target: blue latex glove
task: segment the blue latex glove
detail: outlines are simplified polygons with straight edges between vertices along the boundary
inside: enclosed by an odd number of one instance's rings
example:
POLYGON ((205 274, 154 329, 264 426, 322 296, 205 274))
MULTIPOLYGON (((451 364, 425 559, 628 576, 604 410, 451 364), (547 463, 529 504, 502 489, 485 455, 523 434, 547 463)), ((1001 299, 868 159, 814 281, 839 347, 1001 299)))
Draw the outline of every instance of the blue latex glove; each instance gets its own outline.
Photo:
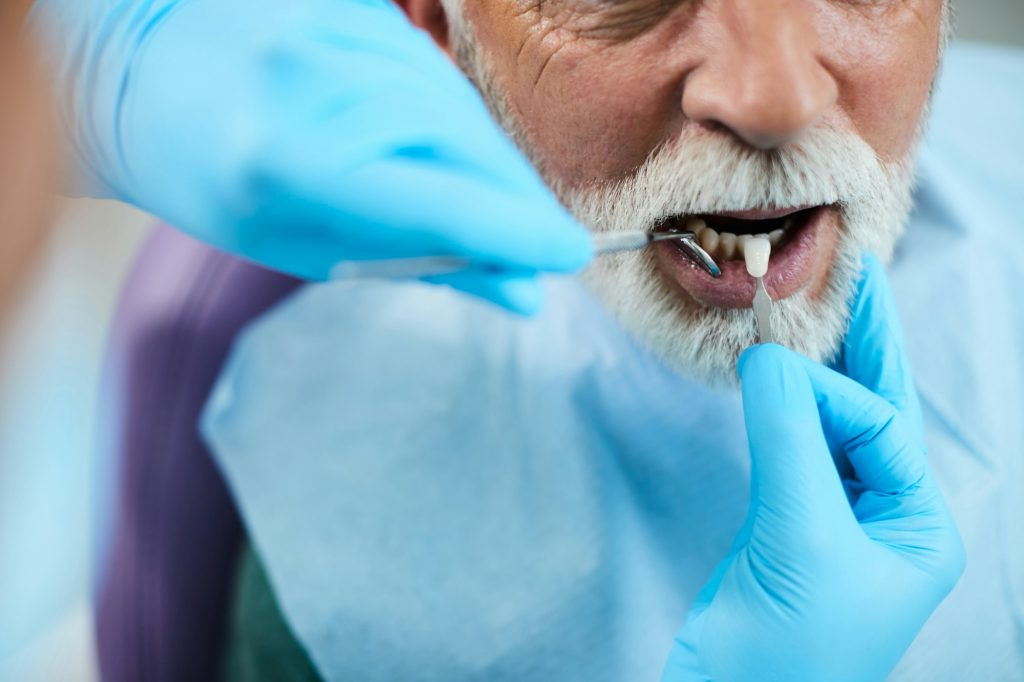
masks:
POLYGON ((753 471, 751 504, 747 520, 728 556, 699 595, 684 624, 663 675, 663 680, 769 681, 882 680, 891 671, 927 619, 956 583, 965 566, 961 540, 927 464, 918 405, 909 372, 895 307, 880 263, 868 256, 842 359, 845 376, 775 345, 756 346, 742 355, 739 368, 753 471), (848 459, 856 478, 841 478, 830 452, 848 459))
POLYGON ((77 161, 80 193, 128 201, 223 249, 306 279, 325 279, 338 261, 449 254, 469 258, 478 268, 443 281, 521 311, 532 311, 538 303, 537 271, 574 271, 592 257, 589 237, 553 197, 532 167, 493 121, 474 88, 423 32, 415 29, 395 6, 384 0, 37 0, 31 20, 47 38, 62 102, 61 119, 77 161))

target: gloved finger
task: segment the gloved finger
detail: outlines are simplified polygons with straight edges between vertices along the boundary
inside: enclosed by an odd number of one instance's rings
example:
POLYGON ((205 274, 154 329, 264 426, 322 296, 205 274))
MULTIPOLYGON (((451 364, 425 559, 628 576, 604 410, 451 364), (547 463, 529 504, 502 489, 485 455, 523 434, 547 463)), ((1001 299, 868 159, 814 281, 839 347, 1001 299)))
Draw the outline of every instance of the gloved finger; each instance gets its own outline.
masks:
POLYGON ((857 294, 852 305, 850 326, 842 348, 844 373, 852 379, 891 403, 919 433, 920 408, 907 357, 896 305, 883 267, 875 255, 868 253, 862 258, 863 268, 857 294))
MULTIPOLYGON (((321 179, 325 184, 317 190, 337 191, 337 180, 351 170, 382 160, 409 158, 499 181, 517 188, 542 186, 538 175, 522 153, 496 124, 471 85, 464 83, 467 92, 458 98, 437 88, 437 77, 428 79, 405 62, 393 63, 388 56, 344 53, 336 65, 329 58, 309 59, 306 69, 317 72, 291 77, 266 102, 261 101, 262 111, 276 127, 262 145, 252 151, 254 157, 250 165, 287 178, 302 178, 307 182, 321 179), (343 86, 336 90, 329 86, 344 73, 343 86)), ((466 80, 456 69, 456 77, 466 80)), ((240 144, 248 142, 244 135, 240 144)))
POLYGON ((833 518, 841 509, 849 511, 844 491, 830 455, 820 421, 815 393, 800 356, 778 345, 769 344, 750 347, 740 357, 739 364, 745 420, 751 456, 755 502, 762 509, 771 510, 777 519, 800 528, 812 520, 833 518))
POLYGON ((514 313, 526 316, 532 316, 540 310, 543 302, 543 290, 536 273, 520 271, 499 271, 474 269, 442 276, 423 278, 427 282, 447 285, 464 292, 492 302, 514 313))
POLYGON ((899 408, 859 383, 806 358, 800 358, 813 389, 822 425, 832 442, 840 445, 854 469, 864 491, 872 491, 888 495, 898 495, 921 483, 927 471, 925 449, 922 441, 899 408))
POLYGON ((332 179, 313 178, 268 186, 261 194, 263 206, 240 231, 246 242, 243 252, 260 262, 282 261, 299 264, 301 271, 287 270, 311 279, 325 279, 338 261, 444 255, 464 256, 476 264, 537 271, 570 272, 582 268, 594 255, 590 235, 551 196, 539 191, 533 194, 509 191, 464 169, 426 159, 404 158, 375 162, 332 179))
MULTIPOLYGON (((389 180, 397 183, 394 203, 409 207, 407 213, 391 208, 383 217, 395 224, 408 225, 402 232, 421 236, 426 248, 468 257, 473 262, 506 268, 554 272, 572 272, 581 269, 593 256, 592 238, 587 230, 572 218, 545 188, 538 187, 535 192, 512 191, 483 176, 473 175, 461 168, 451 168, 418 159, 393 159, 372 164, 356 173, 360 181, 374 185, 389 180)), ((367 216, 381 209, 377 204, 367 208, 367 216)))

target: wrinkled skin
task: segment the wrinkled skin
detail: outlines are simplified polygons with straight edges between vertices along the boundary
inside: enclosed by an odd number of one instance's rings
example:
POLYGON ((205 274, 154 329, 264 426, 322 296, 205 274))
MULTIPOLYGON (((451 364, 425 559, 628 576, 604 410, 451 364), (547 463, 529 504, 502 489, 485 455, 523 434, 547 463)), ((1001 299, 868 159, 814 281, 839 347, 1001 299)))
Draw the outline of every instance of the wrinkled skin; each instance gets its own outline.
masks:
MULTIPOLYGON (((709 135, 732 135, 754 149, 778 149, 813 127, 825 124, 860 135, 884 161, 901 161, 912 149, 937 68, 943 0, 467 0, 464 11, 493 67, 497 83, 526 134, 526 142, 548 178, 573 188, 627 176, 656 148, 690 126, 709 135)), ((442 49, 451 50, 439 0, 406 0, 402 3, 411 20, 432 34, 442 49)), ((811 292, 822 288, 830 270, 827 260, 817 264, 809 284, 811 292)), ((823 252, 831 253, 836 235, 831 234, 823 252)))
POLYGON ((52 152, 48 111, 44 94, 44 83, 30 46, 19 33, 26 3, 8 3, 0 12, 0 97, 5 104, 0 109, 0 149, 4 150, 0 160, 0 325, 3 320, 15 289, 42 243, 49 215, 47 197, 52 171, 52 152))

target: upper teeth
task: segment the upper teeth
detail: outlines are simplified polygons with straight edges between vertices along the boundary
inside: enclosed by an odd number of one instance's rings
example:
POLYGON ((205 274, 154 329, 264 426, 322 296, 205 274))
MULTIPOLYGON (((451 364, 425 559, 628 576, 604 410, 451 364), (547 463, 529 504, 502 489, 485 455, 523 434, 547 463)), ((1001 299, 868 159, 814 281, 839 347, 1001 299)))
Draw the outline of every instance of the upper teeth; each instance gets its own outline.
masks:
MULTIPOLYGON (((784 233, 784 228, 777 229, 767 234, 747 235, 748 234, 739 235, 728 232, 719 232, 712 228, 707 226, 704 220, 697 218, 691 218, 686 225, 686 229, 696 234, 701 247, 712 257, 724 260, 744 258, 746 241, 753 237, 762 237, 768 239, 773 247, 778 246, 784 233)), ((787 221, 784 227, 789 228, 791 221, 787 221)))

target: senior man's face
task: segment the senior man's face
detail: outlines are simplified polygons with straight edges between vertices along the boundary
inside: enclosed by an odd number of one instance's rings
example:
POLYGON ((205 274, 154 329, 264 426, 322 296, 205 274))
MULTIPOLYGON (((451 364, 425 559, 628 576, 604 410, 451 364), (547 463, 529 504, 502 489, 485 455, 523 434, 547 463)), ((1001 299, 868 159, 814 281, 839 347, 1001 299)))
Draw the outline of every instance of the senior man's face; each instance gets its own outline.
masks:
POLYGON ((723 277, 716 281, 697 268, 672 244, 597 262, 586 274, 589 283, 626 326, 682 371, 712 382, 732 380, 736 355, 757 339, 750 303, 754 286, 741 261, 746 235, 769 234, 774 248, 766 284, 776 303, 776 331, 782 343, 822 361, 835 351, 845 329, 849 296, 856 281, 860 254, 868 248, 887 259, 909 211, 913 156, 937 66, 943 27, 943 0, 461 0, 444 0, 448 22, 443 31, 422 12, 418 15, 478 86, 491 108, 570 209, 596 231, 685 225, 699 232, 702 244, 723 266, 723 277))

